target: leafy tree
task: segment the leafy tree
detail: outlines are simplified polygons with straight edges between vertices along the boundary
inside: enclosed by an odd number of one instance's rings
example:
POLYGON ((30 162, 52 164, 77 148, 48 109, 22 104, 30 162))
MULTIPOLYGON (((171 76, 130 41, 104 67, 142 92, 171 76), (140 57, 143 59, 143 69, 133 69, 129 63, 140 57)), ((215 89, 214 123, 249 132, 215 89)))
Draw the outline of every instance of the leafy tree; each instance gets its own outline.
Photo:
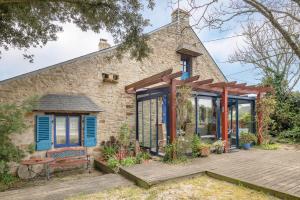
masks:
MULTIPOLYGON (((138 0, 58 0, 14 0, 8 1, 4 0, 0 0, 0 46, 6 50, 10 48, 16 48, 24 50, 24 57, 33 61, 33 55, 27 53, 28 48, 42 46, 46 45, 48 41, 57 40, 57 33, 63 30, 62 23, 70 22, 75 24, 83 31, 91 30, 97 33, 104 29, 112 34, 115 43, 123 42, 118 48, 118 53, 119 57, 125 51, 129 50, 132 56, 139 60, 147 56, 150 50, 146 43, 147 38, 143 31, 144 27, 149 24, 148 20, 145 20, 139 12, 143 9, 142 1, 138 0)), ((148 0, 148 7, 153 8, 154 4, 154 0, 148 0)))
POLYGON ((31 111, 34 105, 34 99, 29 99, 31 100, 26 101, 21 105, 19 106, 15 104, 0 104, 0 181, 4 175, 8 173, 8 162, 18 162, 24 155, 23 151, 14 145, 11 140, 10 137, 12 133, 20 133, 26 128, 25 119, 25 114, 30 111, 31 111))

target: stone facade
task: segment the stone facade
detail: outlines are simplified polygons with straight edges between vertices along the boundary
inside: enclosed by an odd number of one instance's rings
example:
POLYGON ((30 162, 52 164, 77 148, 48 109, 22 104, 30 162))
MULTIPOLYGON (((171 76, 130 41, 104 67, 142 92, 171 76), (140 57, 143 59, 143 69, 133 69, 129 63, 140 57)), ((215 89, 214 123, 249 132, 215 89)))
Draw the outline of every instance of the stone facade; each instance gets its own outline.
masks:
MULTIPOLYGON (((82 94, 87 96, 91 99, 101 108, 106 111, 98 113, 98 143, 109 138, 109 136, 117 134, 122 123, 127 122, 134 130, 135 124, 135 95, 125 93, 124 87, 129 84, 137 81, 172 67, 174 72, 181 70, 180 63, 180 54, 176 53, 176 49, 180 43, 184 42, 193 45, 201 50, 202 55, 192 58, 192 75, 200 75, 200 80, 205 79, 212 78, 216 81, 225 81, 225 77, 215 63, 192 29, 186 28, 178 34, 178 22, 173 22, 150 33, 149 45, 152 49, 150 56, 141 62, 131 58, 129 54, 125 54, 120 61, 114 58, 109 61, 105 58, 109 55, 112 55, 115 51, 115 47, 113 47, 77 58, 33 72, 0 82, 0 103, 19 103, 34 95, 42 96, 46 94, 82 94), (102 73, 111 73, 119 75, 118 83, 103 82, 102 73)), ((29 128, 22 133, 13 135, 13 141, 18 145, 25 148, 28 144, 34 144, 35 132, 34 133, 35 121, 35 116, 39 113, 29 113, 26 118, 29 128)), ((186 26, 188 22, 186 20, 180 27, 186 26)), ((34 153, 44 156, 45 152, 34 153)), ((90 147, 90 152, 94 149, 90 147)))

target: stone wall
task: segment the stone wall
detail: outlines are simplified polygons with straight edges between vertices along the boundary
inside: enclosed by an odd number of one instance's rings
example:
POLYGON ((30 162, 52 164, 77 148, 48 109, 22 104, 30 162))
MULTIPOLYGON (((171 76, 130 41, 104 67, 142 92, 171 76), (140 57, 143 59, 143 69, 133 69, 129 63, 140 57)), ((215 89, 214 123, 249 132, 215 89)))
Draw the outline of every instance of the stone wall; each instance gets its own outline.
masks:
MULTIPOLYGON (((223 81, 224 77, 215 64, 195 34, 191 29, 185 29, 181 35, 176 34, 177 30, 177 23, 173 23, 151 33, 149 42, 152 52, 150 56, 141 62, 134 60, 126 53, 121 60, 114 59, 107 61, 106 56, 113 54, 115 50, 114 48, 94 53, 81 57, 40 70, 5 81, 0 82, 0 103, 21 103, 26 99, 34 95, 42 96, 49 93, 62 94, 82 94, 87 96, 93 100, 97 105, 105 111, 98 114, 98 143, 109 138, 112 135, 117 135, 120 126, 125 122, 129 123, 133 129, 135 126, 135 95, 125 93, 124 86, 172 67, 174 72, 181 70, 180 65, 180 55, 175 51, 179 43, 184 41, 190 44, 194 44, 201 49, 203 55, 193 59, 192 75, 200 75, 200 79, 214 78, 217 81, 223 81), (103 82, 102 73, 113 73, 119 75, 119 83, 109 83, 103 82)), ((38 113, 31 113, 26 117, 29 128, 22 133, 13 135, 13 140, 15 144, 24 148, 30 144, 34 144, 34 129, 35 123, 34 116, 38 113)), ((45 152, 35 152, 44 157, 45 152)))

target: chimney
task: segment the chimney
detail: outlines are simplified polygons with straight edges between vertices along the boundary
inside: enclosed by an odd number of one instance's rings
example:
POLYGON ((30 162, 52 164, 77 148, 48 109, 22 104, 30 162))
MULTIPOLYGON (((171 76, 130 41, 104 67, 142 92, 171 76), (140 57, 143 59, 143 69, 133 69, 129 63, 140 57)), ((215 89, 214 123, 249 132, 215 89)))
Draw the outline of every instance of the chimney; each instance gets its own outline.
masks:
POLYGON ((98 46, 99 50, 102 50, 110 47, 111 46, 107 41, 107 39, 100 38, 100 40, 98 46))
POLYGON ((187 11, 177 8, 179 9, 174 10, 171 15, 172 19, 172 22, 177 22, 179 18, 180 23, 181 22, 185 22, 189 24, 189 19, 190 15, 187 11))

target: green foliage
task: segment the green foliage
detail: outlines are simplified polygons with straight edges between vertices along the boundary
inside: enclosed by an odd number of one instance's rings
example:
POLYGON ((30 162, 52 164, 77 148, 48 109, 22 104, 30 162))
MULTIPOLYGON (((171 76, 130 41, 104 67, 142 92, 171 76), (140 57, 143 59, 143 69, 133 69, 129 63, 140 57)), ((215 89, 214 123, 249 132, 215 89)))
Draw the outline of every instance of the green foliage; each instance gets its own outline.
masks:
POLYGON ((110 158, 115 156, 117 152, 117 149, 113 146, 104 146, 102 149, 103 158, 106 160, 108 160, 110 158))
POLYGON ((7 182, 8 177, 10 177, 8 173, 9 169, 8 168, 8 162, 19 162, 24 156, 24 152, 13 144, 9 136, 13 133, 20 133, 27 128, 25 121, 25 114, 30 111, 31 111, 33 107, 36 100, 36 96, 26 101, 22 105, 10 104, 0 104, 0 162, 0 181, 7 182))
MULTIPOLYGON (((269 136, 270 127, 274 121, 272 120, 271 116, 274 112, 276 107, 276 99, 273 97, 275 96, 266 96, 262 98, 261 99, 259 102, 257 101, 256 111, 257 115, 258 113, 262 113, 262 123, 263 137, 262 140, 267 139, 265 138, 269 136)), ((260 127, 257 127, 257 131, 259 128, 260 127)), ((258 120, 258 115, 257 118, 258 120)))
POLYGON ((124 123, 123 123, 119 131, 119 135, 118 140, 119 138, 120 144, 124 147, 129 147, 130 143, 130 130, 128 124, 124 123))
POLYGON ((220 139, 216 141, 211 145, 215 148, 216 153, 220 153, 219 154, 223 153, 225 145, 224 141, 223 141, 220 139))
POLYGON ((251 143, 256 142, 257 138, 255 134, 251 133, 241 132, 240 137, 239 139, 241 144, 251 143))
POLYGON ((31 154, 33 154, 35 151, 35 146, 32 142, 32 144, 29 144, 27 147, 27 152, 31 154))
POLYGON ((293 129, 284 131, 279 134, 279 139, 282 141, 286 141, 284 140, 295 143, 299 143, 300 141, 300 127, 296 127, 293 129))
POLYGON ((6 173, 0 175, 0 179, 2 183, 8 186, 12 185, 17 179, 16 177, 10 174, 6 173))
POLYGON ((285 131, 294 129, 295 128, 300 127, 300 94, 299 92, 295 92, 293 93, 292 93, 283 100, 278 99, 276 103, 276 108, 275 112, 271 116, 273 120, 272 126, 272 130, 271 134, 274 136, 278 136, 280 133, 285 131))
POLYGON ((134 157, 127 157, 123 159, 120 164, 125 167, 128 167, 136 164, 136 161, 134 157))
MULTIPOLYGON (((26 50, 31 47, 41 47, 47 44, 48 41, 55 41, 57 38, 57 33, 63 31, 61 24, 70 22, 76 25, 83 31, 91 30, 97 33, 104 29, 109 32, 113 36, 115 43, 123 42, 117 49, 119 57, 125 51, 130 50, 131 56, 139 60, 147 56, 150 50, 146 42, 148 38, 143 32, 144 28, 149 25, 148 20, 144 20, 140 11, 143 10, 143 2, 138 0, 130 1, 117 0, 111 1, 96 0, 78 1, 68 1, 64 0, 58 1, 51 1, 45 0, 43 1, 23 1, 11 2, 7 1, 0 4, 0 11, 1 15, 0 22, 1 26, 0 33, 0 47, 6 50, 10 48, 16 48, 23 49, 25 53, 23 57, 29 58, 32 63, 33 55, 26 54, 26 50)), ((153 8, 154 4, 154 0, 148 0, 148 7, 153 8)))
POLYGON ((247 112, 248 113, 244 113, 240 118, 240 123, 242 124, 246 124, 244 125, 249 124, 251 123, 251 114, 247 112))
POLYGON ((110 167, 110 168, 115 170, 117 167, 118 169, 119 163, 118 159, 114 158, 116 157, 110 157, 107 161, 107 166, 110 167))
POLYGON ((198 157, 199 155, 199 147, 201 143, 201 141, 200 137, 196 134, 193 136, 192 143, 192 147, 191 145, 192 151, 192 156, 194 157, 198 157))
POLYGON ((136 160, 136 162, 137 164, 141 164, 143 161, 151 159, 151 155, 147 152, 141 152, 137 154, 135 158, 136 160))
POLYGON ((265 144, 261 144, 259 147, 265 150, 277 150, 280 146, 278 144, 274 144, 264 143, 265 144))

